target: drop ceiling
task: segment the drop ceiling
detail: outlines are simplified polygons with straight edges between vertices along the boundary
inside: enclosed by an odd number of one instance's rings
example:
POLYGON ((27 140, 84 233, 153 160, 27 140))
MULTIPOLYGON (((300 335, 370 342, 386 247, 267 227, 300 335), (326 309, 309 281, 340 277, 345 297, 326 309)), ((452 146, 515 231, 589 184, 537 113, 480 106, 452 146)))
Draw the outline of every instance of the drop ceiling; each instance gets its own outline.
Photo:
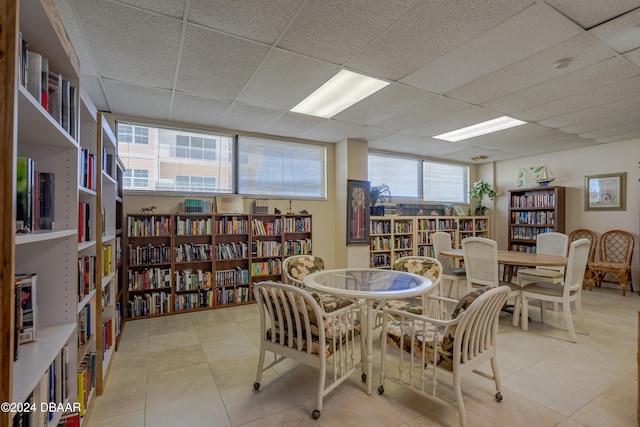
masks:
POLYGON ((474 163, 490 162, 640 138, 640 0, 429 0, 119 0, 54 0, 81 62, 81 81, 97 108, 118 115, 155 121, 170 122, 334 143, 349 138, 366 140, 372 149, 471 163, 471 157, 488 156, 474 163), (343 68, 386 80, 391 85, 329 119, 288 112, 294 105, 343 68), (526 125, 454 143, 433 139, 435 135, 504 115, 527 121, 526 125), (573 58, 568 66, 556 69, 554 62, 564 58, 573 58))

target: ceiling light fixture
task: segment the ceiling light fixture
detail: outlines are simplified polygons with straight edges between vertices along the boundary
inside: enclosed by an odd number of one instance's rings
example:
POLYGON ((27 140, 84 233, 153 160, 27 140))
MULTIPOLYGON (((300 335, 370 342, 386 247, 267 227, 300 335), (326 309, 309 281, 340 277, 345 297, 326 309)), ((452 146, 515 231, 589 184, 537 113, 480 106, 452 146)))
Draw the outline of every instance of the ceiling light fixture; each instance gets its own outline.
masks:
POLYGON ((471 157, 470 160, 475 161, 485 160, 488 159, 489 156, 485 155, 476 155, 478 156, 471 157))
POLYGON ((494 132, 521 125, 526 123, 526 122, 508 117, 509 116, 503 116, 498 118, 476 124, 449 132, 434 136, 433 138, 445 140, 452 142, 455 142, 494 132))
POLYGON ((567 67, 572 63, 573 59, 574 58, 568 57, 567 58, 563 58, 556 61, 552 64, 555 69, 562 69, 567 67))
POLYGON ((329 80, 290 110, 294 112, 327 118, 329 118, 376 92, 390 84, 384 81, 346 70, 341 70, 329 80))

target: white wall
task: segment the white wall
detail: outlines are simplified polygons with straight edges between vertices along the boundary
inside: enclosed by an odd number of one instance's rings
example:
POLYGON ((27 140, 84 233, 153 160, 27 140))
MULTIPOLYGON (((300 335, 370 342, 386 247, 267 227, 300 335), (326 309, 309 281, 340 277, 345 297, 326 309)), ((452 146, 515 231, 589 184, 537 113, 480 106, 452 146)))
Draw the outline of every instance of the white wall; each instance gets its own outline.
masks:
POLYGON ((527 157, 515 160, 503 161, 482 167, 481 177, 487 176, 491 168, 495 169, 495 187, 500 192, 495 201, 493 216, 495 237, 500 249, 507 249, 508 235, 508 189, 515 188, 517 172, 519 168, 542 165, 546 165, 557 177, 550 185, 566 186, 566 210, 565 231, 568 233, 575 229, 582 228, 590 229, 599 234, 611 229, 621 229, 632 233, 636 240, 633 265, 633 280, 636 290, 640 290, 640 283, 638 276, 640 253, 639 247, 640 219, 640 139, 606 144, 543 155, 527 157), (608 211, 604 212, 584 211, 584 175, 627 172, 626 183, 626 211, 608 211))

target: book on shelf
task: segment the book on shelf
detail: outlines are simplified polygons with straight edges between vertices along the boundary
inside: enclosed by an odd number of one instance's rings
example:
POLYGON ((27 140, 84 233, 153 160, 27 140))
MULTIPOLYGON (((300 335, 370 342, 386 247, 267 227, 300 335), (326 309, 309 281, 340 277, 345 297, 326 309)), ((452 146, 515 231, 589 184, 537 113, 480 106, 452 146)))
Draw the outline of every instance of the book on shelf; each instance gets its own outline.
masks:
POLYGON ((34 223, 34 228, 42 230, 54 230, 54 202, 55 198, 54 191, 54 186, 55 176, 53 173, 43 172, 36 172, 36 177, 35 181, 37 182, 37 194, 36 211, 37 223, 34 223))
POLYGON ((96 288, 95 271, 95 261, 96 257, 92 255, 86 255, 78 257, 78 302, 82 301, 88 294, 96 288))
POLYGON ((48 99, 47 110, 52 117, 58 124, 62 124, 62 115, 61 117, 62 109, 62 75, 54 71, 48 71, 48 99))
POLYGON ((16 173, 16 231, 21 232, 31 232, 33 229, 33 192, 35 171, 34 162, 31 158, 21 156, 17 158, 16 173))
POLYGON ((20 344, 36 341, 37 337, 38 322, 37 303, 37 274, 16 274, 15 279, 20 285, 20 309, 21 325, 18 339, 20 344))
POLYGON ((78 202, 78 243, 89 241, 91 240, 92 233, 91 222, 91 211, 92 207, 90 203, 84 202, 78 202))
POLYGON ((70 83, 67 79, 62 79, 61 94, 61 102, 60 123, 62 127, 67 133, 71 134, 70 125, 70 118, 71 90, 70 83))
POLYGON ((78 316, 78 345, 81 346, 85 344, 90 340, 92 331, 91 330, 91 303, 87 303, 81 310, 78 316))
POLYGON ((112 246, 108 245, 107 246, 103 246, 103 276, 107 276, 112 273, 111 272, 111 262, 112 260, 111 247, 112 246))
POLYGON ((43 108, 48 112, 48 100, 49 96, 48 89, 48 83, 49 67, 48 58, 41 55, 41 64, 42 62, 41 71, 41 95, 40 102, 43 108))
POLYGON ((70 413, 66 413, 62 415, 57 425, 57 427, 80 427, 80 413, 78 412, 74 412, 70 413))
POLYGON ((28 62, 26 68, 26 87, 28 91, 39 104, 41 103, 42 89, 42 81, 41 77, 42 71, 42 55, 32 51, 27 51, 26 54, 28 62))
POLYGON ((14 357, 14 361, 19 359, 19 343, 20 345, 19 339, 20 331, 22 327, 22 315, 21 304, 22 298, 21 289, 22 285, 20 281, 15 280, 14 299, 14 314, 14 338, 13 343, 14 357))

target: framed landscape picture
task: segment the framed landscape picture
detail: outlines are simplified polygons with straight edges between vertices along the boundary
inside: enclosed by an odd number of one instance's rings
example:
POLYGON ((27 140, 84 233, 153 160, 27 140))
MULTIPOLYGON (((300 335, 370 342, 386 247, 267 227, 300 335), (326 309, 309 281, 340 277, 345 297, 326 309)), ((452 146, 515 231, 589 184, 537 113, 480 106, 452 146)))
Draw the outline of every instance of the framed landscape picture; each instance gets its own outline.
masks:
POLYGON ((585 211, 614 211, 618 210, 622 211, 626 210, 626 172, 620 173, 603 174, 599 175, 585 176, 584 203, 584 207, 585 211))
POLYGON ((370 183, 366 181, 348 180, 347 199, 347 245, 369 245, 369 204, 370 192, 369 194, 370 183))

